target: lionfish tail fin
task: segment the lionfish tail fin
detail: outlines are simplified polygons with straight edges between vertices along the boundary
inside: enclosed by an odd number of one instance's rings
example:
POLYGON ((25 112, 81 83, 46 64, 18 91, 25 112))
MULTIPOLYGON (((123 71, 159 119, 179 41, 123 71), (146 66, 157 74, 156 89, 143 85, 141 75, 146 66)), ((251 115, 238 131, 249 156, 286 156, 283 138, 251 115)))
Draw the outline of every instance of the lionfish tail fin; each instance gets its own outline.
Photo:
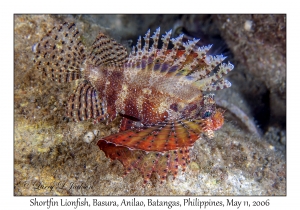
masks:
POLYGON ((37 43, 32 46, 32 50, 35 54, 34 61, 37 69, 42 72, 43 76, 59 83, 70 82, 81 78, 81 69, 86 57, 85 52, 85 48, 81 41, 79 32, 74 23, 65 22, 57 26, 53 27, 51 31, 37 43))
POLYGON ((83 82, 79 84, 76 90, 69 98, 66 109, 66 116, 76 122, 81 121, 92 119, 93 119, 97 122, 106 120, 106 111, 105 107, 106 107, 105 103, 101 100, 97 91, 91 84, 86 81, 83 81, 83 82))

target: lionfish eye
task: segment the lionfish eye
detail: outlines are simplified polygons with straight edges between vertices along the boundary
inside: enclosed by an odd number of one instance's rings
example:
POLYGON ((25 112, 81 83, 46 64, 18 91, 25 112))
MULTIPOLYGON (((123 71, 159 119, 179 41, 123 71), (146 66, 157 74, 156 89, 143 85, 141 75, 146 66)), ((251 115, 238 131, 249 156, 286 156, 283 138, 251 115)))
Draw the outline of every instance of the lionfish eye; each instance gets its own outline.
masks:
POLYGON ((207 118, 211 116, 212 112, 211 111, 207 111, 203 114, 203 118, 207 118))

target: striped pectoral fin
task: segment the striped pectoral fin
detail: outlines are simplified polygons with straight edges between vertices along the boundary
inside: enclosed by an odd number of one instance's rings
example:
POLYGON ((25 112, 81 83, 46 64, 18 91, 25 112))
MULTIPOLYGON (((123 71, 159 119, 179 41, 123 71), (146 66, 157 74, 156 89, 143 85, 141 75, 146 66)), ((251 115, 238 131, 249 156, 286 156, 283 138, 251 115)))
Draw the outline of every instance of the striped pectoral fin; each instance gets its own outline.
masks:
POLYGON ((61 83, 66 82, 70 82, 81 78, 81 70, 84 61, 86 57, 85 52, 85 47, 81 42, 79 32, 74 23, 68 23, 66 22, 57 26, 56 26, 50 31, 37 43, 32 46, 32 50, 35 55, 34 58, 35 65, 38 70, 42 72, 43 75, 53 81, 59 82, 61 83))
POLYGON ((192 122, 188 121, 184 120, 186 121, 179 121, 175 127, 175 132, 177 140, 177 145, 178 143, 179 147, 187 146, 191 146, 199 137, 200 132, 195 131, 188 126, 187 123, 191 123, 192 122))
POLYGON ((99 97, 99 95, 94 87, 86 81, 85 81, 78 85, 78 86, 74 94, 72 94, 69 98, 66 109, 66 116, 72 119, 76 122, 81 121, 92 119, 93 119, 97 122, 106 120, 105 105, 99 97))
POLYGON ((152 173, 156 172, 160 177, 161 182, 162 181, 166 180, 168 173, 171 173, 175 179, 178 172, 178 168, 180 167, 184 170, 189 161, 189 152, 188 148, 180 148, 176 150, 172 151, 168 151, 163 153, 155 152, 147 152, 140 150, 131 150, 126 147, 120 146, 116 146, 115 144, 111 143, 101 140, 99 140, 97 144, 98 144, 99 148, 104 152, 107 157, 113 160, 119 160, 125 168, 125 174, 136 168, 142 175, 144 180, 144 184, 148 182, 152 174, 152 173))
POLYGON ((148 146, 148 148, 153 150, 160 151, 162 147, 164 151, 169 150, 168 148, 172 148, 176 147, 176 140, 170 138, 172 134, 172 125, 170 124, 163 126, 163 129, 161 129, 154 135, 152 135, 153 139, 152 140, 153 143, 152 144, 148 146), (172 145, 172 139, 174 143, 172 145))
POLYGON ((178 148, 192 146, 199 137, 202 132, 204 126, 202 120, 179 120, 175 121, 171 121, 143 127, 130 129, 122 132, 105 137, 102 140, 113 143, 119 146, 129 147, 127 148, 148 151, 156 151, 161 152, 178 149, 178 148))

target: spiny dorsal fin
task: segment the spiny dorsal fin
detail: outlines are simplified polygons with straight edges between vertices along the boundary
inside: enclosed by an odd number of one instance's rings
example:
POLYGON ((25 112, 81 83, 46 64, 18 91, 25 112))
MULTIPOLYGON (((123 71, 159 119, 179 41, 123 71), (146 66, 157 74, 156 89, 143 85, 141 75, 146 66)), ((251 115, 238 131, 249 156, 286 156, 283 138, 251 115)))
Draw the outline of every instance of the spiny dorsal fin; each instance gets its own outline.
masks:
POLYGON ((213 45, 207 45, 209 46, 200 47, 192 53, 189 57, 190 57, 190 59, 186 61, 185 65, 179 70, 181 71, 177 71, 177 76, 185 76, 198 73, 202 76, 203 75, 203 77, 199 77, 197 78, 200 79, 205 77, 204 76, 205 76, 210 73, 212 69, 208 68, 207 67, 205 59, 206 59, 206 55, 209 50, 212 46, 213 45))
POLYGON ((144 52, 145 50, 146 56, 147 56, 149 48, 149 41, 150 35, 150 31, 149 29, 145 35, 144 40, 145 40, 145 44, 143 50, 144 52))
POLYGON ((39 42, 32 46, 32 50, 35 54, 34 61, 37 69, 43 73, 43 76, 48 77, 50 80, 60 82, 69 82, 80 78, 81 76, 80 72, 84 61, 86 56, 85 53, 85 48, 81 42, 79 32, 74 23, 68 23, 66 22, 55 27, 54 26, 52 30, 48 32, 46 36, 42 38, 39 42))
POLYGON ((150 35, 150 31, 147 32, 144 38, 145 44, 144 49, 142 46, 141 37, 139 37, 136 48, 134 47, 125 66, 125 72, 127 71, 130 76, 130 81, 134 81, 136 76, 140 70, 145 70, 149 76, 149 82, 150 86, 155 85, 163 86, 163 83, 167 83, 167 86, 170 87, 170 80, 174 86, 190 85, 202 91, 211 91, 225 88, 230 86, 229 82, 221 78, 234 68, 232 64, 223 64, 222 61, 226 58, 221 55, 211 56, 207 56, 207 53, 212 45, 196 48, 196 45, 199 40, 195 39, 182 44, 182 35, 176 38, 170 39, 171 35, 171 30, 162 36, 163 45, 161 49, 157 49, 157 45, 159 38, 160 29, 158 28, 151 38, 153 39, 153 43, 151 47, 149 45, 150 35), (210 73, 219 65, 219 71, 214 75, 210 77, 210 73), (174 46, 171 50, 167 50, 170 40, 174 46), (181 45, 184 50, 178 50, 181 45))
POLYGON ((169 43, 172 32, 172 31, 171 29, 168 33, 167 31, 165 35, 162 35, 162 36, 161 40, 163 41, 163 45, 161 49, 158 51, 157 56, 156 58, 161 60, 164 59, 165 59, 165 57, 169 43))
POLYGON ((168 72, 169 73, 173 75, 176 75, 178 72, 183 66, 183 65, 193 49, 198 41, 199 41, 199 39, 195 39, 192 41, 189 40, 187 43, 183 43, 184 48, 183 52, 184 52, 173 64, 173 66, 177 66, 177 70, 174 71, 170 69, 168 72))
POLYGON ((120 66, 126 61, 127 53, 126 49, 122 45, 118 43, 113 39, 110 38, 102 33, 100 33, 96 39, 92 46, 92 51, 89 56, 89 63, 95 66, 98 66, 104 64, 108 65, 111 64, 118 66, 120 66))
POLYGON ((155 32, 151 38, 153 39, 153 43, 149 51, 150 51, 150 56, 152 57, 156 54, 157 50, 158 41, 159 41, 160 28, 157 28, 155 32))
POLYGON ((227 88, 231 86, 231 83, 228 81, 223 79, 222 77, 230 72, 235 67, 230 63, 228 61, 228 64, 222 63, 223 64, 219 65, 219 69, 216 74, 213 75, 196 81, 193 83, 192 84, 196 87, 203 91, 213 91, 222 89, 227 88))

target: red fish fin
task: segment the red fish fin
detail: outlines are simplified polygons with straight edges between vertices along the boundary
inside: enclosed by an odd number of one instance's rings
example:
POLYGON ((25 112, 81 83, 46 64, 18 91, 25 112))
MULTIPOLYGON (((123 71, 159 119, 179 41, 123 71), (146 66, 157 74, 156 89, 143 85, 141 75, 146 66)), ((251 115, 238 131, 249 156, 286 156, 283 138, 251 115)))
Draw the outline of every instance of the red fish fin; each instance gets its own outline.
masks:
MULTIPOLYGON (((169 165, 170 161, 169 156, 168 154, 160 154, 160 156, 158 160, 158 162, 155 168, 155 172, 159 175, 161 182, 161 183, 166 180, 169 170, 169 165)), ((165 152, 168 153, 170 152, 165 152)))
POLYGON ((127 148, 120 146, 115 146, 114 144, 105 142, 106 141, 99 140, 97 144, 102 151, 104 152, 107 157, 113 160, 117 160, 121 161, 121 162, 125 168, 125 174, 129 173, 133 168, 135 168, 138 163, 143 155, 145 154, 143 153, 145 152, 136 150, 134 153, 127 148))
POLYGON ((94 66, 96 66, 108 64, 112 64, 117 66, 121 66, 126 61, 127 53, 126 48, 124 47, 113 39, 110 38, 102 33, 99 33, 99 34, 92 46, 92 51, 89 57, 89 58, 88 62, 94 66))
POLYGON ((182 171, 185 171, 187 165, 190 161, 189 153, 189 149, 185 147, 183 148, 179 148, 178 151, 178 166, 179 164, 182 168, 182 171))
POLYGON ((131 170, 136 169, 141 173, 144 179, 144 183, 148 182, 153 172, 156 172, 160 177, 161 181, 166 180, 167 174, 170 172, 173 176, 175 178, 178 172, 179 165, 184 170, 188 162, 188 158, 183 158, 179 155, 181 150, 185 151, 184 154, 185 157, 188 157, 188 152, 189 152, 187 148, 181 148, 177 150, 173 151, 169 151, 164 153, 152 152, 147 152, 139 150, 131 150, 125 147, 115 145, 99 139, 98 144, 100 150, 104 151, 105 155, 109 158, 113 160, 118 160, 122 163, 125 168, 126 173, 130 172, 131 170))
POLYGON ((146 184, 149 180, 150 179, 152 174, 155 170, 157 165, 160 154, 156 152, 151 152, 149 153, 144 155, 139 163, 139 164, 136 165, 136 167, 142 175, 144 179, 144 184, 146 184))
POLYGON ((70 82, 81 78, 80 70, 85 59, 85 47, 81 42, 79 32, 74 23, 68 23, 66 22, 55 27, 54 26, 52 30, 48 32, 46 36, 42 38, 39 42, 32 46, 32 50, 35 54, 34 62, 37 69, 42 72, 43 75, 53 81, 59 82, 61 83, 66 82, 70 82))
POLYGON ((178 148, 192 146, 199 137, 202 132, 205 125, 205 121, 201 120, 179 120, 175 121, 170 121, 142 127, 138 128, 135 128, 111 135, 102 139, 103 140, 113 143, 119 146, 123 146, 132 149, 138 149, 148 151, 156 151, 161 152, 178 149, 178 148))
POLYGON ((175 179, 178 173, 178 169, 180 165, 182 171, 185 171, 187 165, 190 161, 189 154, 189 150, 186 146, 182 148, 178 148, 177 150, 169 151, 166 152, 161 155, 156 166, 156 171, 159 175, 162 182, 166 179, 168 172, 172 174, 173 175, 173 179, 175 179))
POLYGON ((80 121, 88 120, 89 119, 93 119, 98 122, 99 121, 104 121, 106 118, 105 108, 104 107, 101 99, 98 94, 96 89, 91 85, 87 82, 85 81, 78 85, 78 86, 74 94, 72 94, 69 98, 66 109, 66 115, 70 118, 77 122, 80 121))

